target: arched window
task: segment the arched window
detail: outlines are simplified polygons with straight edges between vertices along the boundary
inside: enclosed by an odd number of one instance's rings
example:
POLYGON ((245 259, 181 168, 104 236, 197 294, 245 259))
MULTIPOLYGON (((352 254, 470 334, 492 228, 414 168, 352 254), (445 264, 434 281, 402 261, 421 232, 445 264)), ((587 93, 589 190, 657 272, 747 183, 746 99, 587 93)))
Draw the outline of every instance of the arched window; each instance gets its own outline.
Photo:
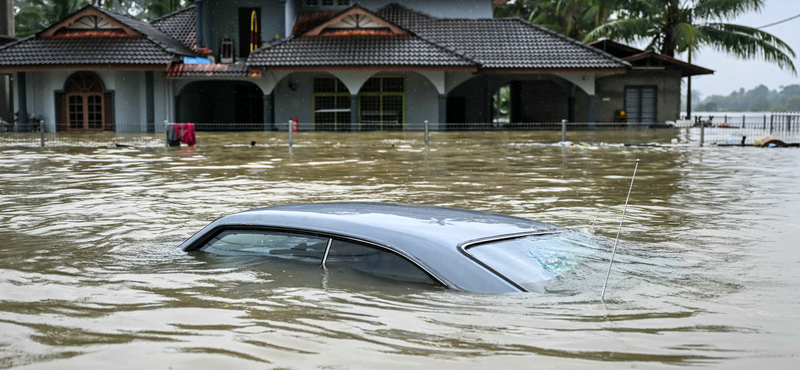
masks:
POLYGON ((60 130, 73 131, 96 131, 113 130, 112 120, 113 110, 112 95, 104 89, 102 82, 94 73, 80 72, 73 75, 67 80, 63 93, 57 93, 58 114, 57 121, 60 130))

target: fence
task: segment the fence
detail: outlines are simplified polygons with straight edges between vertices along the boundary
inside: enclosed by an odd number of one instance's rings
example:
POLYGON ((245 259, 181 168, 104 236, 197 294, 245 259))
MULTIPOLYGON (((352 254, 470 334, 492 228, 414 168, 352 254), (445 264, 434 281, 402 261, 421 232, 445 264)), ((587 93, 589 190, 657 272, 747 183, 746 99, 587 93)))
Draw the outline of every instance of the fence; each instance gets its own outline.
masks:
MULTIPOLYGON (((684 145, 691 146, 740 144, 744 135, 746 145, 752 145, 754 139, 770 134, 777 139, 787 142, 800 142, 800 115, 773 115, 765 124, 763 118, 758 123, 754 117, 739 117, 741 125, 729 119, 719 123, 700 120, 678 122, 686 127, 671 127, 667 125, 639 125, 620 123, 512 123, 461 124, 409 123, 388 126, 378 123, 347 124, 319 127, 312 124, 299 124, 297 132, 289 131, 290 124, 198 124, 196 136, 199 146, 378 146, 415 146, 455 144, 462 145, 479 142, 526 144, 551 144, 567 141, 577 144, 604 145, 684 145)), ((141 124, 129 125, 117 123, 115 132, 51 132, 47 128, 40 130, 38 125, 16 125, 16 131, 0 131, 0 147, 162 147, 166 146, 164 122, 155 124, 155 132, 140 133, 141 124)))
POLYGON ((730 115, 726 114, 714 115, 697 115, 692 117, 691 127, 701 128, 703 135, 691 138, 701 145, 753 145, 756 139, 769 135, 786 143, 795 143, 800 141, 800 112, 790 112, 786 113, 774 113, 767 115, 730 115))

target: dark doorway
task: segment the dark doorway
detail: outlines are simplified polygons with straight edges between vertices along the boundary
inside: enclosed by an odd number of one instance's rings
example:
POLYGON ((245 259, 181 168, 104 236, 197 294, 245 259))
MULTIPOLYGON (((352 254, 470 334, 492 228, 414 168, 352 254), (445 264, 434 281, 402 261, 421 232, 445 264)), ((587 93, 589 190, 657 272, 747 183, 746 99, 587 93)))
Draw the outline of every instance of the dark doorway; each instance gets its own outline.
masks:
POLYGON ((264 105, 263 94, 259 87, 251 82, 241 81, 198 81, 187 84, 176 99, 176 122, 191 122, 196 124, 196 131, 251 131, 264 129, 264 105))
POLYGON ((235 123, 263 123, 263 97, 259 88, 254 85, 251 84, 247 85, 235 86, 235 100, 236 112, 235 123))
POLYGON ((455 129, 459 127, 463 127, 466 122, 466 98, 462 97, 447 97, 446 115, 447 119, 446 126, 450 129, 455 129))
POLYGON ((243 58, 247 58, 252 50, 257 49, 261 44, 261 34, 262 30, 261 19, 261 8, 239 8, 238 20, 239 32, 239 57, 243 58))

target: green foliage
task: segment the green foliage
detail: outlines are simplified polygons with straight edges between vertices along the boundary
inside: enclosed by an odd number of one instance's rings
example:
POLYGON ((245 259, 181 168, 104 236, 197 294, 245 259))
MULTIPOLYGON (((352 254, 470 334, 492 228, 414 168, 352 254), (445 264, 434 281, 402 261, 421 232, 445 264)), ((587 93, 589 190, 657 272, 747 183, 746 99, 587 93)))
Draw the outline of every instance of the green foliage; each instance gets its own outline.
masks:
POLYGON ((780 91, 774 90, 770 90, 765 86, 762 85, 748 91, 742 89, 732 92, 729 96, 713 95, 706 97, 703 101, 692 104, 695 111, 715 111, 719 110, 728 111, 800 111, 800 85, 793 85, 782 87, 780 91))
POLYGON ((626 43, 648 41, 646 49, 673 57, 677 54, 706 47, 721 51, 742 59, 762 59, 796 75, 796 69, 792 60, 797 55, 785 42, 762 30, 725 22, 748 12, 759 11, 763 8, 765 0, 518 0, 512 3, 495 8, 495 17, 517 16, 551 29, 562 34, 588 42, 606 38, 626 43))
POLYGON ((725 52, 741 59, 762 59, 796 75, 796 69, 792 61, 796 54, 785 42, 764 31, 749 27, 726 23, 725 20, 734 18, 749 11, 760 11, 765 0, 635 0, 640 6, 632 7, 619 17, 600 26, 589 33, 583 41, 589 42, 603 38, 608 38, 625 42, 644 40, 649 41, 648 50, 656 51, 669 56, 706 47, 725 52))

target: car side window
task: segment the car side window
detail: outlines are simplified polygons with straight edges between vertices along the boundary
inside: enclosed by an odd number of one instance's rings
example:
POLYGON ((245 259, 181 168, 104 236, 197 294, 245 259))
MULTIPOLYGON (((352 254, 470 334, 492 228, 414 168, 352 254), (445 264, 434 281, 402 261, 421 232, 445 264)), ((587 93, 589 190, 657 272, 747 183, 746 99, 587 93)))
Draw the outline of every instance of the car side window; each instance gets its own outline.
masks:
POLYGON ((333 239, 325 263, 327 267, 345 266, 366 273, 381 277, 399 281, 440 285, 434 280, 428 274, 405 258, 387 250, 351 242, 333 239))
POLYGON ((226 230, 219 233, 206 243, 200 250, 210 253, 226 256, 261 256, 286 259, 309 260, 320 264, 330 238, 291 233, 254 230, 226 230))

